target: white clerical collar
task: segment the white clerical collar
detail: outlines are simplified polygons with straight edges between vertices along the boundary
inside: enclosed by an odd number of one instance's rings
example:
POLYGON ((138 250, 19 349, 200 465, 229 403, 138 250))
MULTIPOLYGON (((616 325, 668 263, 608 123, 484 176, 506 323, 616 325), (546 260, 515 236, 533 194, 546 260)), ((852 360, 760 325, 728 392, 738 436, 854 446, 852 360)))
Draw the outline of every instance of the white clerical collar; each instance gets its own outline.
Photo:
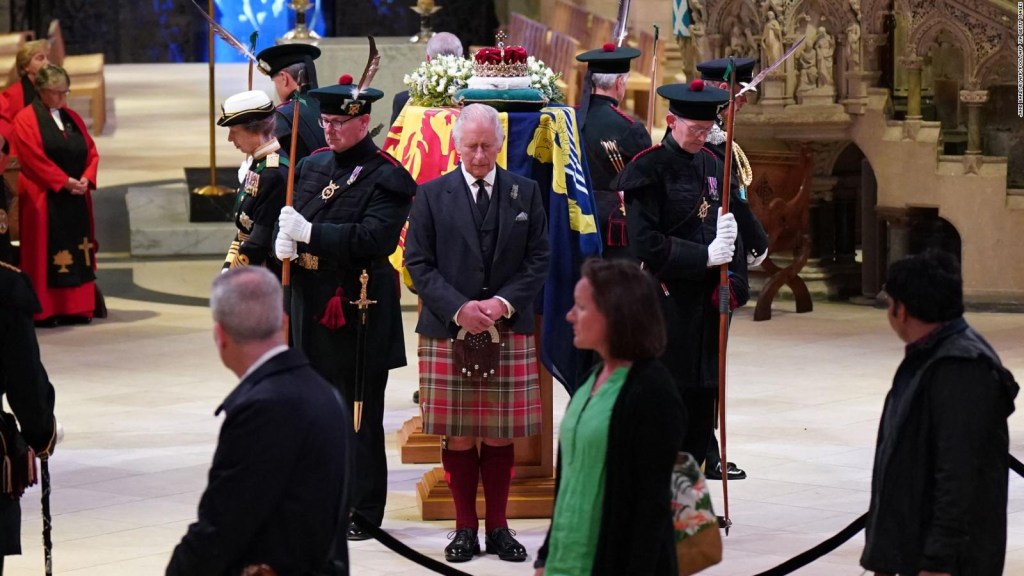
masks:
MULTIPOLYGON (((467 171, 464 162, 460 166, 466 182, 470 190, 474 192, 474 197, 476 190, 476 183, 479 179, 472 175, 467 171)), ((496 167, 488 172, 483 179, 488 189, 493 190, 494 183, 496 178, 496 167)))
POLYGON ((61 117, 59 108, 50 108, 50 114, 56 123, 62 132, 65 128, 63 121, 61 117))

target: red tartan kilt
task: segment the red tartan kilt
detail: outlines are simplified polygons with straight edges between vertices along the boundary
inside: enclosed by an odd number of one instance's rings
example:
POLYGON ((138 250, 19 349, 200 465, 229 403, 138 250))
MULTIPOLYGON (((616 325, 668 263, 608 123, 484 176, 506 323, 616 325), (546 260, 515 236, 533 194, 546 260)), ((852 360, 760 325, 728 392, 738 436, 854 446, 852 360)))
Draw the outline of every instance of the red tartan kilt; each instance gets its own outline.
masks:
POLYGON ((541 434, 542 407, 534 335, 514 333, 503 324, 498 324, 501 346, 498 375, 485 382, 477 384, 462 376, 453 361, 452 340, 421 336, 418 350, 420 379, 420 403, 423 419, 423 431, 428 434, 494 438, 514 438, 541 434))

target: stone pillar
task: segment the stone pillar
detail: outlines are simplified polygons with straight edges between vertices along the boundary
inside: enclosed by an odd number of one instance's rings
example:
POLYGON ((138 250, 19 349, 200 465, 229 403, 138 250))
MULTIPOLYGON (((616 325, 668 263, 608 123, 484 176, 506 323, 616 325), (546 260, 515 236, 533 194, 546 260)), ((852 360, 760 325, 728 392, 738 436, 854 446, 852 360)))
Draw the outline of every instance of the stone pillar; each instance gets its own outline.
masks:
POLYGON ((967 128, 968 136, 968 140, 966 153, 972 155, 980 155, 982 151, 980 117, 980 110, 988 100, 989 94, 987 90, 961 90, 959 94, 961 102, 967 105, 968 113, 968 124, 967 128))
POLYGON ((861 280, 862 296, 873 300, 880 290, 884 281, 885 261, 882 252, 885 229, 884 223, 876 213, 877 193, 877 183, 872 166, 867 159, 863 159, 861 165, 860 210, 861 220, 862 274, 861 280))
POLYGON ((909 254, 911 220, 908 211, 904 208, 877 207, 877 213, 887 224, 887 242, 888 252, 886 256, 886 267, 893 262, 903 258, 909 254))
POLYGON ((812 250, 811 256, 820 266, 827 266, 835 262, 836 237, 835 232, 835 223, 836 213, 835 206, 834 189, 838 179, 834 177, 813 176, 811 184, 811 193, 809 210, 812 250))
POLYGON ((908 94, 906 120, 918 120, 922 119, 921 106, 922 78, 922 71, 923 59, 915 55, 909 55, 900 58, 900 63, 906 68, 908 76, 908 94))

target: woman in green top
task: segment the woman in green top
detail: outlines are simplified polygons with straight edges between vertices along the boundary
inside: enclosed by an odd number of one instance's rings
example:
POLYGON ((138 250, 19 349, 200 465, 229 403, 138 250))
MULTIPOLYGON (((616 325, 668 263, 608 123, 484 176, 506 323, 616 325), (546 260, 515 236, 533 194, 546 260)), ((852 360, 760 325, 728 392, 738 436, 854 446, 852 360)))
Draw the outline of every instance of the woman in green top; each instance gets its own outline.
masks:
POLYGON ((574 328, 574 346, 595 351, 602 360, 572 397, 560 427, 557 494, 552 523, 535 565, 537 576, 563 576, 589 574, 669 575, 677 572, 670 488, 671 471, 685 434, 686 417, 679 391, 669 372, 656 359, 665 347, 665 331, 657 292, 652 280, 634 263, 626 261, 591 260, 585 263, 574 293, 575 304, 566 317, 574 328))

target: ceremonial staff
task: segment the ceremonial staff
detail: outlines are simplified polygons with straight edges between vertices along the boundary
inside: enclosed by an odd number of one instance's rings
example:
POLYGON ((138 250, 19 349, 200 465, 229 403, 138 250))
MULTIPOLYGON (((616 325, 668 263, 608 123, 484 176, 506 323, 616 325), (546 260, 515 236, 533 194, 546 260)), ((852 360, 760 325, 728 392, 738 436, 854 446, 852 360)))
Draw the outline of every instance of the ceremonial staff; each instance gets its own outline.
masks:
POLYGON ((649 98, 646 122, 648 133, 652 132, 654 125, 657 93, 656 95, 657 84, 659 28, 657 24, 654 24, 654 39, 652 51, 652 55, 649 98))
MULTIPOLYGON (((298 85, 295 94, 292 113, 292 131, 289 149, 289 160, 286 193, 285 206, 292 207, 294 203, 294 184, 296 163, 294 160, 296 153, 299 136, 298 130, 301 101, 301 93, 306 83, 306 72, 304 67, 298 73, 297 81, 298 85)), ((282 274, 281 278, 285 301, 287 305, 287 313, 285 317, 285 331, 286 337, 290 332, 291 274, 291 258, 285 258, 282 263, 282 274)))
MULTIPOLYGON (((729 514, 728 495, 726 412, 726 357, 730 311, 729 262, 720 265, 720 276, 718 300, 720 317, 719 324, 718 389, 718 401, 722 476, 724 528, 727 536, 732 523, 729 514)), ((722 193, 721 215, 728 213, 730 209, 733 132, 734 110, 735 67, 734 58, 730 57, 729 63, 726 69, 726 75, 729 82, 729 100, 727 105, 726 128, 726 139, 722 193)))
MULTIPOLYGON (((720 279, 718 291, 719 315, 718 400, 723 498, 723 507, 726 536, 731 526, 728 502, 728 473, 726 415, 726 358, 729 320, 731 313, 730 306, 731 292, 728 275, 729 262, 720 266, 720 279)), ((735 96, 735 60, 731 56, 726 71, 726 76, 729 83, 729 100, 727 105, 726 128, 726 138, 722 195, 722 215, 728 213, 730 209, 732 164, 733 154, 733 135, 735 104, 735 98, 754 88, 769 73, 790 57, 803 42, 805 37, 800 37, 780 59, 762 71, 735 96)))
POLYGON ((52 520, 50 506, 50 499, 51 487, 50 474, 48 466, 48 458, 40 458, 41 484, 41 500, 43 527, 42 533, 44 550, 45 576, 52 576, 52 520))
MULTIPOLYGON (((359 278, 361 286, 359 300, 350 303, 359 309, 359 323, 357 327, 356 362, 356 377, 353 402, 353 425, 356 432, 360 431, 365 391, 366 337, 369 306, 378 302, 367 299, 367 293, 369 277, 367 270, 363 269, 359 278)), ((362 75, 357 85, 353 88, 351 98, 357 101, 362 92, 369 87, 379 67, 380 57, 373 37, 368 35, 369 50, 368 59, 362 75)))

